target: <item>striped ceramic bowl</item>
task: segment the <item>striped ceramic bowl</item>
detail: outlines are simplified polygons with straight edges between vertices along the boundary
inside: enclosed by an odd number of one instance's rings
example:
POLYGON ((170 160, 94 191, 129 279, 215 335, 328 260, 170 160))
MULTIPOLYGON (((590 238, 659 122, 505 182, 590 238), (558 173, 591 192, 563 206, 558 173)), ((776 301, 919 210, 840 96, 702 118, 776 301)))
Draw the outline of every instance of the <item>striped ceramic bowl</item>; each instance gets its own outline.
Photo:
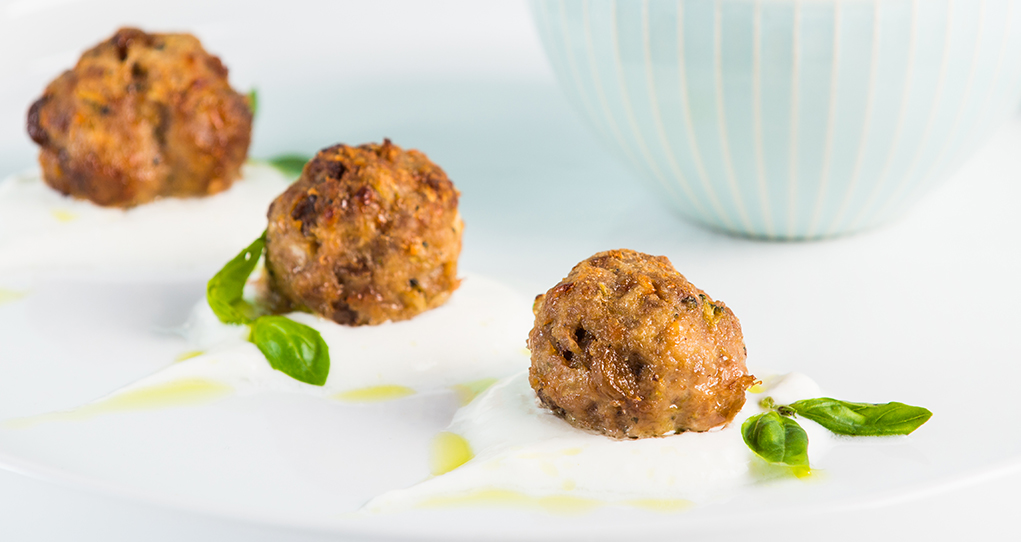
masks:
POLYGON ((534 0, 533 9, 544 47, 563 88, 603 140, 683 215, 715 228, 756 237, 788 239, 818 238, 868 228, 897 217, 928 190, 947 177, 1016 108, 1021 98, 1021 4, 1021 0, 634 0, 609 1, 534 0))

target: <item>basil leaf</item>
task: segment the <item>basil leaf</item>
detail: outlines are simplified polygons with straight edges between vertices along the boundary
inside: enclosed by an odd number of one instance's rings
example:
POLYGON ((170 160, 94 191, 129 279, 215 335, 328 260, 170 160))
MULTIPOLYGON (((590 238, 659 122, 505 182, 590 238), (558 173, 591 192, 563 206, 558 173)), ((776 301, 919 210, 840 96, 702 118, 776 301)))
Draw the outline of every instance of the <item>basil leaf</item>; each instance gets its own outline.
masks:
POLYGON ((880 404, 846 402, 829 398, 818 398, 798 401, 789 405, 799 415, 814 421, 835 433, 854 436, 872 436, 905 435, 911 433, 930 418, 932 413, 927 409, 896 402, 880 404))
POLYGON ((283 174, 292 177, 296 178, 300 176, 306 163, 312 159, 306 155, 294 154, 285 154, 269 159, 268 163, 283 174))
POLYGON ((244 286, 248 278, 254 269, 264 249, 265 232, 261 236, 229 262, 215 275, 207 282, 207 302, 220 321, 226 324, 248 324, 257 316, 257 310, 254 305, 242 299, 244 286))
POLYGON ((780 416, 776 411, 772 411, 750 417, 743 423, 741 429, 743 438, 747 446, 758 455, 770 463, 776 463, 792 466, 809 466, 807 453, 808 441, 807 433, 793 419, 780 416))
POLYGON ((324 385, 327 379, 330 367, 328 347, 319 332, 308 326, 301 324, 282 316, 261 316, 251 325, 250 341, 254 343, 268 360, 271 367, 284 373, 299 381, 318 386, 324 385))
POLYGON ((255 118, 258 112, 259 101, 258 97, 258 93, 257 89, 253 88, 247 93, 246 97, 250 111, 251 111, 253 119, 255 118))

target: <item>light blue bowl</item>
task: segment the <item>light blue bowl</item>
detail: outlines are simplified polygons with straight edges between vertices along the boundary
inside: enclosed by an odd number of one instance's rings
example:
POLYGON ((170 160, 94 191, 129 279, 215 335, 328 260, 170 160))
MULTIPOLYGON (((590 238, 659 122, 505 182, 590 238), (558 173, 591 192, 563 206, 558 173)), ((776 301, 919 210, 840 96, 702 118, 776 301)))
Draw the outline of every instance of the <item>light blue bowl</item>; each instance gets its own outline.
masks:
POLYGON ((687 217, 709 226, 744 235, 777 239, 817 238, 865 229, 897 217, 952 172, 1014 111, 1021 99, 1021 7, 1016 0, 772 0, 568 1, 534 0, 533 10, 544 46, 562 88, 607 143, 665 199, 687 217))

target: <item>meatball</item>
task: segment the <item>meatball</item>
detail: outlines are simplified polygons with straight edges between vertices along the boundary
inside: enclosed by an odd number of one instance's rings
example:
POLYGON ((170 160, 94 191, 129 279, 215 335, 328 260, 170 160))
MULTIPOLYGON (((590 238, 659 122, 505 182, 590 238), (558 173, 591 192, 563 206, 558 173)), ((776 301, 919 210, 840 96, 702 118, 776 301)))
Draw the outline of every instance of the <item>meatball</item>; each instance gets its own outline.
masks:
POLYGON ((745 403, 745 391, 754 383, 745 366, 746 352, 738 319, 722 302, 715 301, 686 280, 666 258, 623 249, 598 253, 575 266, 567 277, 534 302, 535 323, 527 342, 531 352, 530 383, 542 404, 574 426, 618 438, 644 438, 688 431, 706 431, 730 422, 745 403))
POLYGON ((30 137, 41 147, 40 158, 44 181, 59 192, 106 206, 129 207, 152 201, 160 196, 202 196, 226 190, 239 176, 250 142, 252 115, 247 99, 228 85, 227 70, 216 56, 209 55, 194 36, 183 34, 152 34, 126 27, 82 55, 76 66, 52 81, 28 112, 27 127, 30 137))
POLYGON ((458 209, 459 193, 445 173, 418 150, 403 150, 386 139, 383 144, 368 144, 355 147, 339 144, 322 150, 305 165, 300 178, 269 206, 266 242, 266 262, 271 288, 296 305, 345 325, 369 325, 408 319, 424 311, 442 305, 458 286, 457 269, 463 225, 458 209))

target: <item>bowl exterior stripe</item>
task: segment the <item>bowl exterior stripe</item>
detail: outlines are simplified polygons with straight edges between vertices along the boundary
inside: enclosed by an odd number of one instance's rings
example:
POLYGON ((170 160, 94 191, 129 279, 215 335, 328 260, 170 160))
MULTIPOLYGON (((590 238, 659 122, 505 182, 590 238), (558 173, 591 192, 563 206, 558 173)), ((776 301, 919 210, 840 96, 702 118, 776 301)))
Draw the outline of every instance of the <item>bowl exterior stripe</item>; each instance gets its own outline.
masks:
POLYGON ((753 237, 793 239, 824 237, 869 228, 895 218, 947 177, 1015 110, 1021 97, 1021 25, 1017 0, 708 0, 581 1, 535 0, 532 7, 545 49, 567 95, 594 128, 597 135, 667 203, 687 217, 715 228, 753 237))

